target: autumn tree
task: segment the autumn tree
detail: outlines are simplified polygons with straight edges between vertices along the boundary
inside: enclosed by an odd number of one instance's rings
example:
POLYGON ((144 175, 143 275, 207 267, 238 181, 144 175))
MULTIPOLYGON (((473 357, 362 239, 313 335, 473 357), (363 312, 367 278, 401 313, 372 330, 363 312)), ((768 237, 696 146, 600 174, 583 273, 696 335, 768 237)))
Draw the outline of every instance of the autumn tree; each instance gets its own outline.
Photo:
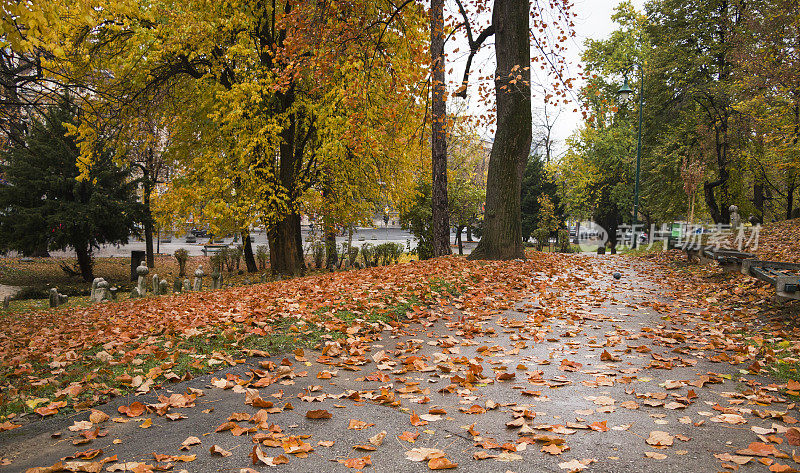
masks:
POLYGON ((534 1, 532 10, 529 0, 495 1, 493 5, 491 23, 475 35, 465 4, 459 0, 458 4, 470 48, 463 80, 456 94, 466 98, 471 64, 475 54, 488 37, 495 36, 496 66, 493 97, 496 113, 496 130, 488 167, 487 190, 482 240, 468 258, 475 259, 506 259, 523 258, 520 206, 521 180, 530 150, 532 136, 531 89, 531 41, 536 42, 536 49, 547 66, 542 67, 553 72, 561 79, 563 70, 551 55, 553 46, 567 39, 570 14, 568 2, 553 3, 555 14, 555 26, 543 18, 543 6, 534 1), (559 31, 554 43, 548 43, 551 31, 559 31), (535 28, 531 35, 531 22, 535 28))
POLYGON ((650 4, 648 33, 653 45, 653 57, 649 66, 661 79, 654 82, 647 97, 660 105, 659 126, 677 130, 687 125, 694 126, 682 138, 673 133, 661 134, 662 142, 676 143, 696 141, 708 164, 706 180, 703 184, 703 193, 706 209, 715 223, 729 222, 729 206, 737 200, 735 179, 741 176, 735 175, 745 132, 738 121, 734 106, 736 102, 734 83, 736 76, 736 66, 733 59, 738 37, 742 32, 747 2, 720 0, 699 3, 682 0, 668 0, 650 4))
MULTIPOLYGON (((343 126, 341 132, 364 115, 348 120, 322 120, 330 103, 362 102, 374 110, 377 105, 370 93, 373 83, 392 90, 397 108, 417 103, 414 87, 419 80, 418 70, 428 64, 421 56, 422 42, 417 32, 425 28, 421 8, 408 2, 398 7, 389 2, 232 2, 197 5, 194 9, 173 8, 171 2, 119 2, 100 9, 89 8, 80 16, 71 17, 73 34, 63 38, 63 60, 69 67, 69 73, 97 92, 89 99, 94 115, 78 132, 87 146, 95 141, 109 121, 135 120, 137 103, 166 89, 177 96, 194 98, 178 116, 184 123, 175 125, 185 146, 206 162, 201 167, 220 176, 183 169, 188 175, 201 176, 203 186, 216 184, 217 198, 204 209, 206 216, 234 201, 239 204, 224 218, 244 228, 258 220, 267 224, 272 272, 279 274, 296 274, 304 268, 300 226, 300 204, 302 197, 320 178, 326 149, 322 145, 323 126, 343 126), (207 119, 196 125, 190 121, 204 115, 207 119)), ((355 160, 363 155, 350 153, 355 160)))
POLYGON ((444 0, 431 0, 430 19, 431 42, 430 40, 431 59, 431 150, 432 194, 431 198, 432 212, 432 240, 434 256, 450 255, 449 235, 450 231, 448 204, 447 145, 446 126, 447 122, 446 101, 447 92, 445 80, 445 65, 444 44, 445 40, 444 7, 444 0))

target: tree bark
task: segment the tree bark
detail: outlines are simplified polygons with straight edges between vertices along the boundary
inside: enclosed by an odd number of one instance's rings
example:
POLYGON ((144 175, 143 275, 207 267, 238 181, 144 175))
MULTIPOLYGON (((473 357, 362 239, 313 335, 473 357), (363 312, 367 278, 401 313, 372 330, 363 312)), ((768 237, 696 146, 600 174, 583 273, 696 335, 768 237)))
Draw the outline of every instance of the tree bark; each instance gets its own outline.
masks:
MULTIPOLYGON (((268 229, 268 236, 270 251, 270 262, 272 275, 293 276, 305 273, 305 263, 303 254, 300 215, 294 207, 302 192, 300 188, 300 178, 303 162, 305 139, 298 139, 298 124, 303 122, 302 117, 297 116, 302 112, 296 112, 289 116, 288 123, 280 133, 281 141, 279 148, 279 169, 278 176, 280 184, 285 190, 287 198, 286 207, 279 207, 277 212, 286 213, 284 217, 268 229)), ((286 93, 280 94, 281 108, 288 111, 295 102, 295 95, 294 90, 291 86, 286 93)))
POLYGON ((305 269, 302 247, 302 238, 300 230, 300 215, 295 212, 293 212, 268 230, 268 235, 270 254, 270 263, 272 275, 293 277, 303 273, 305 269))
POLYGON ((432 191, 431 195, 432 209, 432 231, 433 257, 450 255, 448 198, 447 189, 447 153, 446 130, 446 92, 444 65, 444 22, 443 18, 444 0, 432 0, 430 13, 431 33, 432 77, 432 98, 431 102, 432 132, 432 191))
POLYGON ((497 129, 489 160, 484 231, 480 241, 468 259, 482 259, 503 260, 524 258, 521 229, 521 180, 530 150, 532 130, 530 75, 529 0, 495 0, 492 16, 496 39, 495 43, 497 64, 495 80, 497 111, 497 129))
POLYGON ((465 226, 457 226, 456 229, 456 241, 458 248, 459 255, 463 255, 463 251, 462 234, 464 227, 465 226))
POLYGON ((82 279, 87 282, 93 281, 93 268, 91 251, 87 242, 81 242, 83 243, 76 244, 74 248, 77 256, 77 261, 82 279))
POLYGON ((252 273, 258 272, 258 267, 255 259, 251 241, 250 240, 250 235, 248 231, 242 231, 241 233, 243 241, 243 255, 246 266, 247 272, 252 273))
POLYGON ((796 182, 794 172, 790 171, 790 174, 787 178, 787 195, 786 218, 787 220, 792 218, 794 208, 794 195, 796 187, 796 182))
POLYGON ((336 267, 338 263, 338 254, 336 240, 336 228, 335 221, 328 207, 328 203, 332 196, 330 179, 327 173, 324 179, 322 196, 323 198, 323 205, 325 209, 323 216, 323 236, 325 244, 326 258, 325 268, 331 268, 336 267))
POLYGON ((143 221, 146 251, 146 261, 147 267, 151 269, 155 267, 154 262, 153 231, 154 229, 151 208, 151 198, 153 187, 149 173, 145 167, 143 171, 143 199, 144 209, 144 221, 143 221))
POLYGON ((472 233, 472 227, 471 225, 467 225, 466 228, 466 233, 467 241, 469 242, 473 242, 472 233))

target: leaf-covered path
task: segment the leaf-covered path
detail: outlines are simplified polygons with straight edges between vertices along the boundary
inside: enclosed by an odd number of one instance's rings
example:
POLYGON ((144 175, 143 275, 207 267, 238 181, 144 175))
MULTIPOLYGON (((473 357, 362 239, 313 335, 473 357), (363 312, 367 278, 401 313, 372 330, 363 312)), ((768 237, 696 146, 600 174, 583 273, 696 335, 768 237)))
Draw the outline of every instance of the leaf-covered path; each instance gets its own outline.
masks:
MULTIPOLYGON (((68 417, 51 418, 0 433, 0 456, 11 464, 0 467, 0 473, 61 464, 69 471, 155 471, 162 467, 193 472, 254 470, 259 471, 423 471, 456 466, 456 471, 723 471, 795 471, 794 451, 800 443, 795 405, 786 394, 800 387, 747 372, 757 353, 703 301, 684 298, 668 286, 681 283, 653 263, 619 257, 563 256, 509 264, 517 278, 507 282, 473 280, 472 289, 428 307, 409 311, 412 320, 397 326, 356 322, 346 338, 326 340, 324 351, 300 350, 286 356, 257 356, 210 375, 168 385, 140 396, 127 396, 68 417), (612 277, 614 270, 623 273, 618 281, 612 277)), ((486 269, 487 279, 503 273, 486 269)))

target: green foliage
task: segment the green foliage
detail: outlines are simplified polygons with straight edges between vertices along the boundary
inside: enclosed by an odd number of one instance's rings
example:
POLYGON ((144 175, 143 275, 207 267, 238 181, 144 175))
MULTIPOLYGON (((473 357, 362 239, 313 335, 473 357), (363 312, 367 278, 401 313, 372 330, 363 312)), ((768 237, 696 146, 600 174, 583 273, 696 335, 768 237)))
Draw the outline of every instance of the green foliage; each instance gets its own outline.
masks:
POLYGON ((539 223, 539 227, 544 229, 551 233, 558 229, 561 225, 561 220, 556 216, 554 204, 547 195, 542 195, 538 197, 539 213, 538 217, 539 223))
POLYGON ((314 262, 315 267, 318 269, 322 268, 325 260, 325 246, 323 242, 319 241, 314 241, 311 246, 311 250, 314 262))
POLYGON ((549 245, 550 231, 544 228, 538 228, 533 232, 533 236, 536 240, 536 249, 541 252, 544 249, 545 245, 549 245))
POLYGON ((269 251, 267 245, 258 245, 256 248, 255 257, 258 263, 259 270, 265 270, 267 262, 269 258, 269 251))
POLYGON ((383 265, 396 264, 404 251, 404 245, 396 243, 387 242, 376 246, 375 249, 375 260, 378 264, 383 265))
POLYGON ((560 229, 557 236, 559 251, 565 253, 570 252, 569 230, 565 229, 560 229))
POLYGON ((79 172, 76 164, 79 154, 77 143, 67 136, 66 124, 78 124, 76 108, 67 97, 60 97, 57 104, 49 108, 44 115, 33 120, 25 140, 2 152, 4 184, 0 186, 0 208, 4 209, 0 218, 0 251, 15 250, 25 254, 35 254, 47 250, 75 249, 84 279, 91 279, 91 249, 107 243, 126 243, 130 234, 136 231, 135 223, 142 220, 143 211, 135 196, 135 184, 126 170, 115 165, 110 154, 106 152, 97 153, 85 179, 78 180, 79 172))
POLYGON ((476 222, 481 211, 481 206, 484 202, 486 193, 484 189, 475 184, 474 180, 458 175, 454 174, 448 175, 448 200, 450 225, 462 227, 473 224, 476 222))
POLYGON ((363 262, 365 267, 369 267, 374 265, 375 249, 374 244, 366 243, 362 245, 360 250, 363 262))
POLYGON ((174 254, 179 266, 179 273, 178 277, 183 278, 186 276, 186 266, 188 259, 189 255, 187 250, 183 248, 175 250, 174 254))
POLYGON ((529 158, 523 175, 521 197, 522 233, 523 240, 528 240, 532 235, 534 230, 540 226, 540 209, 539 196, 547 196, 554 207, 554 212, 559 220, 563 220, 563 209, 560 204, 557 184, 550 179, 540 156, 534 155, 529 158))
POLYGON ((410 231, 417 239, 417 246, 415 251, 421 261, 433 257, 432 234, 431 191, 431 184, 424 180, 419 180, 417 184, 414 200, 407 210, 401 214, 400 219, 402 228, 410 231))

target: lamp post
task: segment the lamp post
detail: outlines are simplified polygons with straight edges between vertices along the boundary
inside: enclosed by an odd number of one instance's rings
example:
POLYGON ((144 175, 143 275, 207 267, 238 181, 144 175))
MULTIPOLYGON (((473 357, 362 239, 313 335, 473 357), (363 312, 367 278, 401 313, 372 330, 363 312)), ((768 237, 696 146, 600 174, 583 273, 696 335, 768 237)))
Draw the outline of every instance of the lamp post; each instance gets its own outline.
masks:
MULTIPOLYGON (((636 163, 635 176, 634 203, 632 232, 633 244, 633 249, 638 246, 637 230, 638 220, 639 190, 640 171, 641 149, 641 143, 642 139, 641 135, 642 121, 643 97, 643 85, 644 81, 643 68, 639 65, 640 79, 639 102, 636 163)), ((634 66, 630 66, 624 73, 624 83, 617 92, 619 97, 622 102, 627 102, 633 93, 633 91, 630 87, 627 78, 627 74, 634 66)))

